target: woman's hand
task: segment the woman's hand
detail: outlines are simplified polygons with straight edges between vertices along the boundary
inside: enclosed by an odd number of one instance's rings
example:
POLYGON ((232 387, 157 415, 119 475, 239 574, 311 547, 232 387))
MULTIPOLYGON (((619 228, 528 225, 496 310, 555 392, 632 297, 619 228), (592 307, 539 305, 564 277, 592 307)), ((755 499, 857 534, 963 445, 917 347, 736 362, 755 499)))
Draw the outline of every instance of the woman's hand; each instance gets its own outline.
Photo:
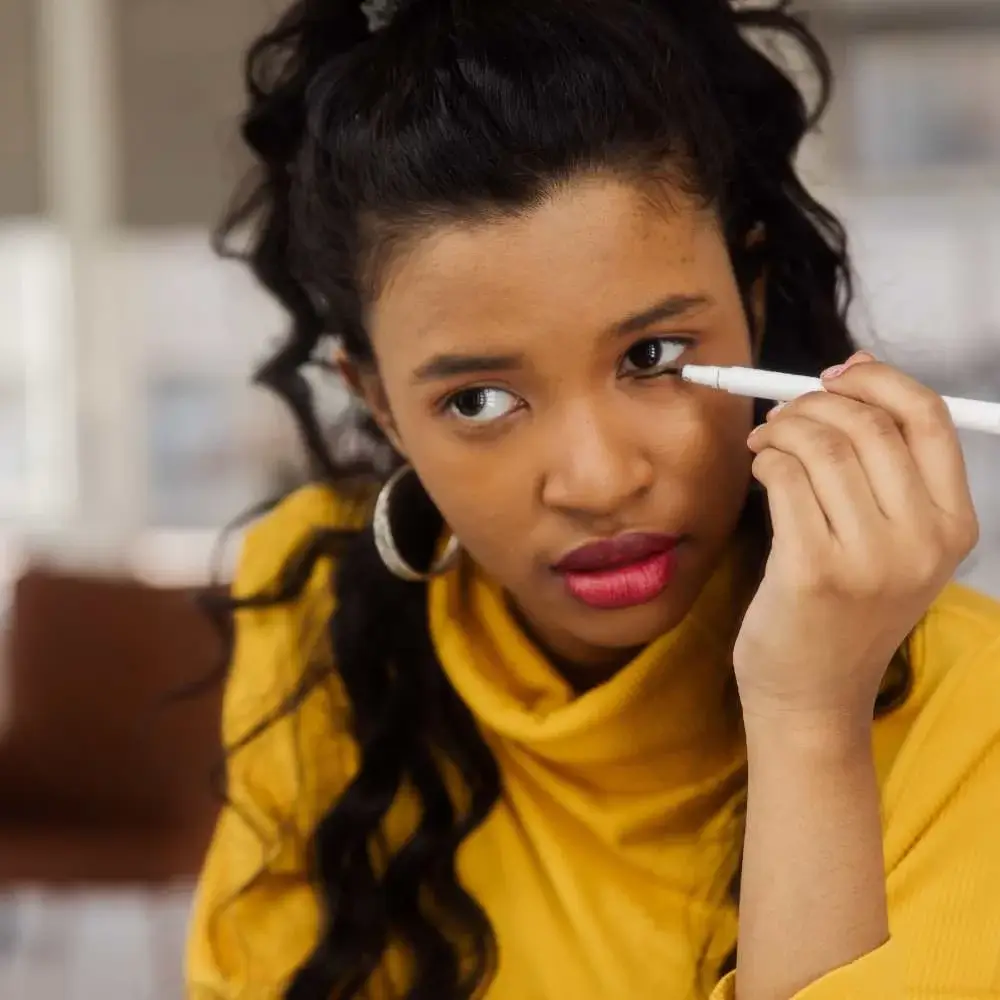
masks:
POLYGON ((751 438, 755 475, 767 490, 775 536, 763 579, 741 626, 734 657, 748 741, 748 791, 743 860, 737 988, 741 1000, 789 997, 824 975, 878 949, 889 937, 878 783, 871 750, 871 725, 878 688, 893 654, 977 541, 978 531, 957 436, 941 398, 900 373, 860 353, 844 371, 825 374, 826 392, 814 393, 779 409, 751 438))
POLYGON ((767 491, 775 536, 762 583, 747 612, 735 647, 734 661, 746 725, 789 726, 816 735, 867 732, 880 683, 893 654, 979 539, 960 443, 945 405, 935 393, 863 352, 823 377, 827 392, 814 393, 776 409, 750 439, 754 474, 767 491))

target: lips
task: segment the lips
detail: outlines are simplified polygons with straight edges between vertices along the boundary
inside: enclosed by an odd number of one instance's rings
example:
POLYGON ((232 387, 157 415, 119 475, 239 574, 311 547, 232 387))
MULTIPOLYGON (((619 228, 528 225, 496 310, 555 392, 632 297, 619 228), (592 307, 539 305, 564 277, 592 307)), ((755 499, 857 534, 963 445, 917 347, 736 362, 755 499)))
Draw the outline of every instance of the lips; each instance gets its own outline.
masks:
POLYGON ((655 599, 667 589, 676 569, 675 549, 682 539, 670 535, 636 533, 582 546, 563 558, 554 568, 563 579, 570 595, 585 605, 598 610, 610 611, 643 605, 655 599))
POLYGON ((647 533, 633 533, 588 544, 575 549, 556 564, 554 568, 557 573, 593 573, 611 570, 636 564, 670 551, 681 541, 677 536, 647 533))

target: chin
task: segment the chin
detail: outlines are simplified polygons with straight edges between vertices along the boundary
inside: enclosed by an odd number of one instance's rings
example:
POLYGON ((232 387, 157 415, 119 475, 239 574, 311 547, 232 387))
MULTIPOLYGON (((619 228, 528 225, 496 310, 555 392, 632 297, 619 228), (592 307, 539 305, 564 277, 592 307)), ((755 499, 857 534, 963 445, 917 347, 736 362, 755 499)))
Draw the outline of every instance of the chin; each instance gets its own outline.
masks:
POLYGON ((671 589, 657 599, 646 604, 612 610, 599 610, 577 605, 577 610, 568 629, 578 641, 590 646, 612 650, 631 650, 648 645, 680 624, 692 606, 693 601, 671 589))

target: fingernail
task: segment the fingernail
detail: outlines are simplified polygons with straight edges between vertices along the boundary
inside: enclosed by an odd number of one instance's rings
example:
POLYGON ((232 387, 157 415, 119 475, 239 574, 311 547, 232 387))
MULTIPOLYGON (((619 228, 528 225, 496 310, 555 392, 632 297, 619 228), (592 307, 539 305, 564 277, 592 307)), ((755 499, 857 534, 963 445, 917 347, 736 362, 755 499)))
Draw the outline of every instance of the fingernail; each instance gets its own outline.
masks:
POLYGON ((828 368, 821 373, 821 379, 834 379, 840 376, 850 368, 859 363, 870 362, 875 360, 874 356, 868 352, 862 350, 855 353, 845 363, 828 368))
POLYGON ((767 413, 765 419, 769 420, 775 416, 787 406, 788 402, 780 402, 770 409, 767 413))
POLYGON ((760 424, 751 431, 747 439, 748 445, 752 443, 758 435, 761 429, 760 424))

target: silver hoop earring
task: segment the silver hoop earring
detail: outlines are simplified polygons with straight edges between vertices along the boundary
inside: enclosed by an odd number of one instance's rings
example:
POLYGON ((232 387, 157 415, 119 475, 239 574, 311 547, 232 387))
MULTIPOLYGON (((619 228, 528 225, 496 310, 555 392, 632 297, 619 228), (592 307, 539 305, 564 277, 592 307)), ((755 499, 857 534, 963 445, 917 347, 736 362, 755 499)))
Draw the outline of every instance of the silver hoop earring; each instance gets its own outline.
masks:
POLYGON ((373 512, 373 535, 377 551, 386 568, 397 578, 407 582, 425 582, 450 570, 457 562, 461 545, 456 535, 451 535, 443 552, 431 565, 428 572, 418 572, 402 557, 396 545, 392 530, 390 515, 392 492, 398 484, 413 469, 405 464, 393 473, 378 493, 373 512))

